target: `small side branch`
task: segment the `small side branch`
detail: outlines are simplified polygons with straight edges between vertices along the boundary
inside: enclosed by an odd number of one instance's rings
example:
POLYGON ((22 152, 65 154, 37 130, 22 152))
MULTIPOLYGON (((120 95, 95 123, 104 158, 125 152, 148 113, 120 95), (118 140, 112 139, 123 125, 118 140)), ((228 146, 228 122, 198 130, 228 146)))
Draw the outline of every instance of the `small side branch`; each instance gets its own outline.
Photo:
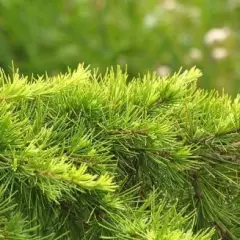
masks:
POLYGON ((236 129, 232 129, 224 132, 217 133, 211 136, 205 137, 202 138, 198 140, 198 142, 203 143, 207 142, 217 137, 223 136, 227 135, 232 134, 240 133, 240 128, 234 128, 236 129))
POLYGON ((122 129, 118 130, 110 130, 108 133, 111 135, 116 135, 120 134, 121 135, 125 135, 129 134, 132 135, 136 134, 146 136, 148 136, 148 134, 147 130, 125 130, 122 129))
POLYGON ((199 201, 201 200, 203 196, 202 197, 202 193, 199 185, 199 179, 196 171, 190 171, 190 175, 191 181, 195 194, 195 198, 199 201))

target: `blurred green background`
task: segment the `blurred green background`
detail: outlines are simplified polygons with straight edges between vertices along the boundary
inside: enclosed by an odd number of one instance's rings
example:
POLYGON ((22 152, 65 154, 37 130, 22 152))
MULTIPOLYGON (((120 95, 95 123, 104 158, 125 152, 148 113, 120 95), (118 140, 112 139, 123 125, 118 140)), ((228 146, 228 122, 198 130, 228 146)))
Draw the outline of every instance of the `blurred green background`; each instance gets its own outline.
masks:
POLYGON ((200 86, 207 88, 216 88, 220 90, 224 87, 226 92, 234 95, 240 91, 240 0, 128 0, 0 0, 0 65, 6 72, 11 72, 12 60, 15 66, 20 68, 21 72, 27 74, 42 74, 46 72, 53 74, 66 70, 68 65, 72 68, 76 67, 78 63, 83 62, 104 71, 107 66, 119 64, 124 67, 127 63, 130 76, 142 74, 148 71, 155 71, 161 76, 178 71, 180 67, 189 68, 195 65, 201 69, 204 74, 200 81, 200 86))

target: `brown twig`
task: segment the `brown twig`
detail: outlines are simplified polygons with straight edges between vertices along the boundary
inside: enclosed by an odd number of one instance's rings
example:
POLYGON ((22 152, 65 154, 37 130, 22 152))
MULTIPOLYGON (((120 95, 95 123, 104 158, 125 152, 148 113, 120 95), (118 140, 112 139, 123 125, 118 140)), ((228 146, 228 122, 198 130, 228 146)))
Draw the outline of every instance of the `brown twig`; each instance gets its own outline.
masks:
POLYGON ((216 229, 220 232, 221 240, 232 240, 232 238, 229 234, 227 230, 221 226, 216 222, 214 222, 215 226, 216 229))
POLYGON ((170 153, 166 152, 158 152, 160 151, 153 153, 157 156, 165 158, 169 158, 167 159, 171 158, 171 157, 170 153))

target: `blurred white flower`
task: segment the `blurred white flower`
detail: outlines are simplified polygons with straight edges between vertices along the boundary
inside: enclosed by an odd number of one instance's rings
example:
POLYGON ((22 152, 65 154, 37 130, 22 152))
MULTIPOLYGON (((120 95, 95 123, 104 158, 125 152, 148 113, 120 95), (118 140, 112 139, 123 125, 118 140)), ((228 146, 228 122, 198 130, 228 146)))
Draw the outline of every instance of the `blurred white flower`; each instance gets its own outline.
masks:
POLYGON ((228 52, 226 48, 217 47, 219 48, 214 48, 212 51, 212 57, 217 60, 220 60, 226 58, 228 56, 228 52))
POLYGON ((167 10, 173 10, 177 8, 178 7, 178 3, 174 0, 165 0, 163 4, 162 3, 161 7, 167 10))
POLYGON ((202 59, 202 53, 200 49, 196 48, 192 48, 191 50, 190 48, 189 56, 192 60, 196 60, 197 61, 202 59))
POLYGON ((156 26, 157 22, 157 17, 153 14, 147 14, 144 18, 143 20, 145 27, 150 28, 154 28, 152 27, 156 26))
POLYGON ((221 42, 225 40, 230 36, 231 32, 231 30, 229 28, 225 27, 223 28, 215 28, 210 30, 205 34, 204 39, 205 43, 208 45, 210 45, 216 42, 221 42))
POLYGON ((201 60, 203 56, 201 50, 197 48, 191 48, 189 52, 184 56, 184 60, 186 64, 193 64, 191 63, 199 61, 201 60))
POLYGON ((156 71, 157 75, 161 77, 163 77, 169 75, 171 72, 171 70, 169 66, 163 65, 161 66, 159 66, 156 71))

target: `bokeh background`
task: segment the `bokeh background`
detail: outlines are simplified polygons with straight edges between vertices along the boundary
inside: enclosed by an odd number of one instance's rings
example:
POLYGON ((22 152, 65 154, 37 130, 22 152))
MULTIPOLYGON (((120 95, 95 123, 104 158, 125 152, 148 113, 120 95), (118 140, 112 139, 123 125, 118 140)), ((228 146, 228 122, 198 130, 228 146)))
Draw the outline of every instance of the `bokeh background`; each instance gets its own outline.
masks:
POLYGON ((42 74, 46 72, 50 75, 66 71, 68 66, 72 68, 83 62, 93 68, 98 67, 103 73, 107 66, 114 66, 118 64, 124 67, 127 63, 129 75, 134 76, 150 71, 155 71, 162 76, 178 71, 180 67, 187 68, 196 66, 202 70, 204 74, 199 83, 201 87, 212 89, 216 88, 221 91, 224 87, 226 92, 235 95, 240 92, 240 0, 95 0, 0 0, 0 66, 7 72, 11 72, 12 61, 24 74, 42 74))

